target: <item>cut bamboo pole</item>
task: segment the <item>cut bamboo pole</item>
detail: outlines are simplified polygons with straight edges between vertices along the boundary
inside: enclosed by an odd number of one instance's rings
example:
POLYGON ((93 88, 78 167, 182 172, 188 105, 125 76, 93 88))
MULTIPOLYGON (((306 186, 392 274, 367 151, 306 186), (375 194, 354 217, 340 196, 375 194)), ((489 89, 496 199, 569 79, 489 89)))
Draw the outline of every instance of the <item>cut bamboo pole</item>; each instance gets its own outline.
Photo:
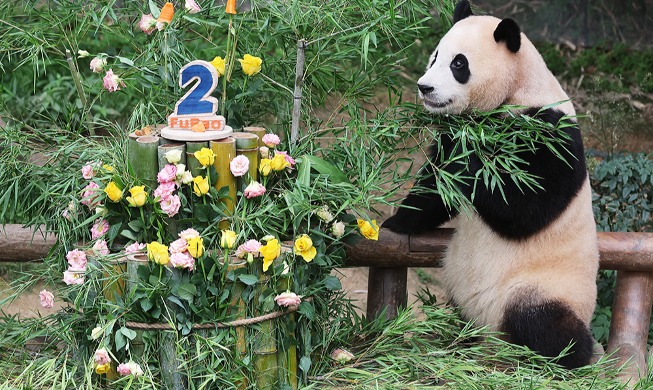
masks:
POLYGON ((259 149, 258 148, 259 139, 256 134, 244 132, 234 132, 232 136, 235 138, 236 146, 236 155, 243 155, 249 159, 249 177, 244 176, 237 178, 238 186, 241 192, 246 188, 250 180, 258 180, 259 149))
POLYGON ((159 171, 163 169, 169 163, 165 155, 168 152, 176 150, 180 151, 181 155, 181 159, 179 164, 186 164, 186 145, 183 143, 169 143, 162 145, 158 146, 158 163, 159 171))
MULTIPOLYGON (((292 390, 298 389, 298 372, 297 349, 297 345, 279 345, 277 354, 279 369, 279 378, 284 378, 280 384, 288 384, 292 390)), ((287 275, 282 275, 278 278, 277 285, 277 293, 281 293, 292 290, 292 279, 287 275)), ((292 242, 283 242, 281 250, 282 252, 278 262, 275 260, 275 266, 282 263, 285 259, 289 264, 293 260, 289 258, 292 254, 292 242)), ((288 314, 285 320, 292 325, 289 337, 295 339, 296 318, 294 312, 288 314)), ((280 322, 285 319, 279 319, 280 322)))
POLYGON ((257 127, 252 126, 248 127, 244 127, 242 131, 255 134, 258 136, 259 140, 258 146, 264 146, 263 139, 262 141, 263 136, 267 133, 266 129, 263 127, 257 127))
POLYGON ((151 188, 155 188, 157 184, 158 163, 157 152, 159 137, 150 135, 138 137, 135 142, 129 142, 128 158, 130 166, 135 178, 146 185, 151 188))
POLYGON ((177 331, 173 330, 161 330, 159 333, 159 343, 160 373, 164 388, 171 390, 183 390, 187 389, 185 376, 179 371, 180 363, 179 357, 177 353, 177 331))
POLYGON ((297 54, 296 71, 293 98, 292 123, 291 128, 291 143, 295 144, 298 140, 299 136, 299 124, 301 116, 301 110, 302 88, 304 77, 305 50, 307 46, 307 41, 301 38, 297 43, 297 54))
MULTIPOLYGON (((236 278, 233 282, 226 278, 228 273, 247 267, 247 262, 234 256, 230 256, 226 269, 225 278, 225 289, 229 290, 231 313, 232 320, 241 320, 247 318, 247 306, 242 295, 246 285, 236 278)), ((238 326, 234 329, 236 340, 234 351, 235 358, 242 361, 247 354, 247 326, 238 326)), ((235 384, 239 390, 247 389, 248 384, 247 377, 243 372, 243 380, 235 384)))
POLYGON ((125 275, 127 263, 127 257, 121 257, 121 258, 109 260, 107 263, 107 267, 104 271, 103 276, 104 281, 103 284, 103 295, 108 300, 115 303, 119 299, 124 300, 125 286, 125 275))
MULTIPOLYGON (((210 147, 216 155, 214 166, 218 174, 217 183, 216 181, 215 187, 218 191, 224 187, 228 187, 228 197, 219 200, 225 205, 228 213, 232 214, 235 208, 236 192, 236 179, 231 173, 229 165, 231 161, 236 155, 236 140, 232 137, 228 137, 223 139, 210 142, 210 147)), ((224 223, 219 225, 222 230, 228 228, 228 223, 224 224, 224 223)))
POLYGON ((200 176, 205 176, 204 168, 195 157, 194 154, 195 152, 200 150, 203 148, 209 148, 209 142, 186 142, 186 156, 187 168, 191 173, 193 177, 200 176))
MULTIPOLYGON (((254 330, 253 345, 252 344, 254 375, 257 390, 277 389, 278 375, 277 345, 275 334, 276 332, 274 320, 268 320, 260 323, 259 328, 254 330)), ((261 309, 262 305, 260 298, 262 292, 267 289, 270 282, 270 277, 261 271, 259 271, 259 278, 253 302, 256 316, 264 314, 261 309)))

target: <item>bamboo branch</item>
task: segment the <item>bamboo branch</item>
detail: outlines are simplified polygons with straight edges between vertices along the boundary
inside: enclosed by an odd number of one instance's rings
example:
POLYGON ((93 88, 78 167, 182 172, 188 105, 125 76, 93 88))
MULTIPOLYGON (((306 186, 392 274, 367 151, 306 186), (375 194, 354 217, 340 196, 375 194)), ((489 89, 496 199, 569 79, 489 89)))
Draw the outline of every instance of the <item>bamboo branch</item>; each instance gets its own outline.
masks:
POLYGON ((88 118, 88 102, 84 93, 80 78, 79 72, 75 63, 72 57, 70 50, 66 49, 66 60, 68 64, 70 71, 76 87, 77 92, 82 104, 83 115, 83 121, 87 122, 87 126, 89 130, 90 136, 95 136, 95 132, 93 127, 88 118))
POLYGON ((299 123, 301 115, 301 110, 302 88, 304 77, 304 73, 305 51, 307 44, 306 40, 300 39, 297 44, 297 52, 296 73, 293 97, 292 125, 291 128, 291 143, 295 144, 299 137, 299 123))

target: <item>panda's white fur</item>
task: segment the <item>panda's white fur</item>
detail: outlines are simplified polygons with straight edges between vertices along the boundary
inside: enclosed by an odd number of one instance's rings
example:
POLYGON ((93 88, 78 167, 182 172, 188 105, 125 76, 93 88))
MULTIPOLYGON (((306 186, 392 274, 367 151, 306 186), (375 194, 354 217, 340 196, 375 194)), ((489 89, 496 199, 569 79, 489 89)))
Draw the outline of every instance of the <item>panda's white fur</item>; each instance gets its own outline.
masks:
MULTIPOLYGON (((565 200, 560 212, 551 217, 546 216, 548 210, 538 210, 546 221, 531 234, 510 236, 496 230, 479 214, 455 216, 450 222, 456 229, 443 263, 444 280, 453 302, 460 307, 464 317, 495 330, 513 332, 508 338, 550 356, 556 356, 571 341, 578 344, 567 360, 561 359, 561 364, 571 368, 587 364, 591 353, 591 338, 588 331, 596 300, 596 276, 598 269, 598 253, 589 179, 586 173, 579 132, 575 139, 582 164, 578 165, 583 172, 563 172, 576 187, 565 200)), ((468 1, 461 1, 456 8, 458 20, 442 39, 429 60, 427 70, 418 82, 421 97, 427 110, 436 114, 457 114, 473 109, 490 110, 506 104, 537 108, 563 101, 556 107, 558 120, 563 114, 575 115, 575 111, 567 96, 535 48, 512 20, 506 22, 491 16, 472 16, 468 1), (456 79, 453 69, 461 64, 455 62, 459 57, 469 68, 456 79), (506 30, 518 36, 502 38, 506 30)), ((415 212, 402 208, 382 226, 398 232, 411 233, 425 230, 428 226, 427 218, 442 214, 441 205, 431 206, 433 200, 411 194, 403 203, 423 210, 415 212)), ((547 191, 561 191, 565 188, 547 188, 547 191)), ((517 217, 528 220, 528 214, 517 217)), ((533 164, 547 163, 533 160, 533 164)), ((498 195, 497 202, 503 202, 498 195)))

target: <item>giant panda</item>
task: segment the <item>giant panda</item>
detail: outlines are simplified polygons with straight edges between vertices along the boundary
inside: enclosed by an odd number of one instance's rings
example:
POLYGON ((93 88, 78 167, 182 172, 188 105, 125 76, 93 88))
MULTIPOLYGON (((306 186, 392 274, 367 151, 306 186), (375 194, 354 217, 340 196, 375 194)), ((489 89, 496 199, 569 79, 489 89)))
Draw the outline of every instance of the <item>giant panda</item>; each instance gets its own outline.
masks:
MULTIPOLYGON (((469 196, 474 183, 476 192, 472 200, 475 210, 471 215, 448 209, 438 194, 411 191, 395 214, 381 225, 395 232, 408 234, 428 231, 448 221, 456 228, 443 261, 443 278, 450 297, 465 318, 504 334, 510 342, 526 346, 543 356, 554 357, 571 344, 570 353, 557 362, 571 369, 589 364, 593 354, 593 340, 588 327, 595 307, 598 264, 597 237, 591 202, 591 194, 580 130, 575 123, 563 129, 569 136, 565 146, 574 155, 565 162, 543 147, 534 152, 524 152, 519 156, 526 162, 520 167, 538 177, 543 190, 518 189, 509 177, 504 177, 505 201, 497 190, 493 193, 480 182, 461 184, 461 189, 469 196)), ((576 114, 572 104, 532 43, 528 40, 514 20, 473 15, 468 1, 460 1, 454 10, 454 25, 443 37, 430 57, 426 72, 418 81, 419 95, 426 109, 433 114, 459 114, 475 109, 490 110, 506 104, 526 107, 521 113, 554 123, 576 114), (552 108, 540 109, 557 102, 564 102, 552 108)), ((431 170, 439 161, 439 153, 454 154, 451 139, 441 136, 439 148, 431 148, 431 161, 424 169, 431 170)), ((477 157, 472 156, 462 166, 472 178, 480 165, 477 157)), ((436 189, 434 176, 422 175, 417 187, 436 189)))

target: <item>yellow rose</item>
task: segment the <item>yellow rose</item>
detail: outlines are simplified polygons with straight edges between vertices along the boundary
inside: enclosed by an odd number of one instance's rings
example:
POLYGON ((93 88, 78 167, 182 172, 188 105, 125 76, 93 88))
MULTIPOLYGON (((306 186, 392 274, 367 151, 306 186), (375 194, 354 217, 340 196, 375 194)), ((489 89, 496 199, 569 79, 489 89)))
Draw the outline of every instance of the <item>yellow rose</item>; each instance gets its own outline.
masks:
POLYGON ((154 262, 161 265, 165 265, 169 263, 169 258, 168 247, 158 242, 154 241, 154 242, 147 244, 147 248, 148 258, 154 262))
POLYGON ((114 172, 114 167, 110 165, 106 164, 105 164, 103 165, 102 166, 102 167, 105 171, 110 172, 114 172))
POLYGON ((95 372, 100 375, 108 373, 111 369, 111 364, 109 363, 104 363, 106 364, 98 365, 95 368, 95 372))
POLYGON ((187 249, 190 255, 194 258, 198 258, 202 256, 204 251, 203 243, 203 239, 201 237, 197 236, 189 239, 187 241, 188 244, 187 249))
POLYGON ((307 234, 303 234, 295 241, 294 246, 294 253, 300 255, 307 262, 312 261, 315 257, 317 253, 316 249, 313 245, 312 239, 307 234))
POLYGON ((237 237, 237 235, 234 231, 230 230, 222 230, 221 235, 220 246, 224 249, 232 249, 235 245, 237 237))
POLYGON ((147 193, 144 189, 144 186, 133 186, 129 191, 132 196, 125 197, 131 207, 140 207, 144 205, 147 199, 147 193))
POLYGON ((378 240, 379 228, 375 220, 372 220, 371 223, 367 221, 361 219, 357 219, 357 223, 360 231, 363 236, 368 239, 373 240, 378 240))
POLYGON ((249 76, 253 76, 261 71, 262 58, 252 56, 246 53, 242 59, 238 59, 241 65, 243 72, 244 73, 249 76))
POLYGON ((208 148, 203 148, 194 153, 195 158, 199 161, 202 166, 205 167, 209 166, 213 164, 216 156, 212 150, 208 148))
POLYGON ((270 163, 271 169, 275 171, 281 171, 290 166, 290 165, 282 154, 276 154, 270 163))
POLYGON ((225 73, 225 61, 222 57, 216 56, 210 63, 214 66, 220 76, 224 75, 225 73))
POLYGON ((122 191, 112 180, 111 182, 109 182, 104 190, 110 200, 114 202, 117 202, 121 200, 123 192, 122 191))
POLYGON ((259 172, 260 172, 262 176, 268 176, 272 170, 271 165, 272 160, 263 158, 265 159, 261 159, 259 166, 259 172))
POLYGON ((210 188, 208 180, 208 177, 196 176, 198 177, 193 178, 193 187, 194 193, 198 196, 202 196, 208 193, 210 188))
POLYGON ((260 255, 263 256, 263 272, 267 271, 274 260, 280 255, 281 251, 281 247, 277 239, 271 239, 265 244, 267 245, 262 246, 259 250, 260 255))

